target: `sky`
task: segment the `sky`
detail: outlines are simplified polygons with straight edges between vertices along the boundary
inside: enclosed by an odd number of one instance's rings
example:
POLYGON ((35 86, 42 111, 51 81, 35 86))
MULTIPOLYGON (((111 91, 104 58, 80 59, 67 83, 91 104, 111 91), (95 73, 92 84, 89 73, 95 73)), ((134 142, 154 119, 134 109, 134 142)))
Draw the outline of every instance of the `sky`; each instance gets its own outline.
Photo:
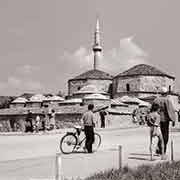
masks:
POLYGON ((180 20, 179 22, 180 13, 179 9, 180 5, 180 1, 176 0, 113 0, 109 1, 101 0, 78 0, 74 1, 66 0, 0 0, 0 21, 1 25, 0 32, 0 95, 20 95, 24 93, 56 93, 59 91, 67 92, 67 81, 84 72, 93 68, 93 56, 92 52, 93 38, 97 15, 99 17, 101 36, 103 51, 101 62, 101 70, 105 71, 114 76, 135 65, 143 63, 152 65, 165 72, 176 77, 176 90, 180 91, 180 72, 178 66, 180 66, 180 55, 179 50, 180 34, 180 20))

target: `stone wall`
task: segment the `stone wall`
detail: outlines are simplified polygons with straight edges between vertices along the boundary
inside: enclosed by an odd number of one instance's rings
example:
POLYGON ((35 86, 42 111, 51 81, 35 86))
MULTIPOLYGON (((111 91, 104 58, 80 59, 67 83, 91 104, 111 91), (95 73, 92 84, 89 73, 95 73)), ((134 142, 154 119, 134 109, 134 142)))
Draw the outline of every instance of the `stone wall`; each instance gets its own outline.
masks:
POLYGON ((73 125, 80 124, 80 119, 81 121, 82 114, 76 113, 78 114, 74 114, 75 113, 71 114, 56 114, 56 124, 57 128, 66 128, 73 127, 73 125))
POLYGON ((25 107, 25 103, 12 103, 11 105, 10 103, 10 108, 24 108, 25 107))
POLYGON ((106 125, 106 127, 122 128, 124 128, 137 127, 137 125, 132 122, 132 116, 130 115, 109 115, 106 120, 107 127, 106 125))
POLYGON ((105 99, 100 100, 102 99, 97 100, 99 99, 95 100, 97 99, 84 99, 83 102, 85 104, 94 104, 95 106, 98 105, 110 106, 110 99, 104 100, 105 99))
POLYGON ((74 92, 76 92, 82 88, 83 87, 89 84, 93 84, 94 85, 100 90, 104 91, 108 93, 109 91, 109 87, 112 82, 111 80, 99 80, 90 79, 86 80, 73 80, 69 81, 68 86, 68 95, 71 96, 72 96, 74 92))
POLYGON ((27 108, 40 108, 42 106, 42 102, 27 102, 26 105, 27 108))
MULTIPOLYGON (((0 132, 6 132, 17 131, 24 132, 25 130, 25 121, 26 115, 20 114, 22 115, 14 115, 0 116, 0 132)), ((35 120, 35 115, 34 118, 35 120)))
MULTIPOLYGON (((0 117, 0 132, 10 132, 14 131, 18 132, 24 132, 25 130, 25 123, 26 115, 20 114, 22 115, 1 116, 0 117)), ((75 124, 79 124, 80 120, 82 115, 80 113, 74 114, 75 113, 71 114, 56 114, 55 121, 56 119, 56 124, 57 128, 62 128, 71 127, 75 124)), ((35 120, 35 119, 38 114, 34 114, 33 116, 33 120, 35 120)), ((42 125, 40 121, 40 130, 42 127, 42 125)), ((39 113, 39 115, 42 121, 42 117, 39 113)))
POLYGON ((124 95, 134 96, 143 98, 144 97, 153 95, 161 92, 161 87, 165 86, 168 90, 170 88, 172 93, 173 91, 174 93, 174 80, 170 78, 163 76, 143 76, 137 75, 139 76, 127 77, 119 77, 114 79, 113 82, 113 98, 120 97, 124 95), (127 84, 129 84, 129 91, 127 91, 127 84))
POLYGON ((127 90, 126 85, 129 84, 130 86, 130 91, 139 91, 140 89, 140 77, 136 76, 137 77, 120 77, 114 80, 113 85, 113 93, 115 94, 121 92, 127 92, 127 90))
POLYGON ((86 85, 88 85, 88 84, 87 80, 72 80, 68 82, 68 96, 72 96, 74 92, 76 92, 86 85))
POLYGON ((160 92, 162 87, 167 87, 168 90, 170 85, 171 87, 171 91, 174 92, 174 80, 170 78, 161 76, 141 76, 140 79, 140 89, 138 90, 143 91, 147 91, 160 92))

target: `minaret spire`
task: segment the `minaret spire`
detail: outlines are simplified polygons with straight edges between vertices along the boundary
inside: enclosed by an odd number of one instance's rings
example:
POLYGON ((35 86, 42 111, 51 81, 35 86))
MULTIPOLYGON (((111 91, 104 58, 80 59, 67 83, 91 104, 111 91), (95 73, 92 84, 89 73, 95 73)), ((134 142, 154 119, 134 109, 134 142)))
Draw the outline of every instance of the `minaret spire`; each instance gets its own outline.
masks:
POLYGON ((99 67, 99 62, 101 54, 102 48, 100 44, 100 31, 99 24, 99 20, 97 17, 96 24, 94 35, 94 43, 93 47, 94 57, 94 70, 98 69, 99 67))

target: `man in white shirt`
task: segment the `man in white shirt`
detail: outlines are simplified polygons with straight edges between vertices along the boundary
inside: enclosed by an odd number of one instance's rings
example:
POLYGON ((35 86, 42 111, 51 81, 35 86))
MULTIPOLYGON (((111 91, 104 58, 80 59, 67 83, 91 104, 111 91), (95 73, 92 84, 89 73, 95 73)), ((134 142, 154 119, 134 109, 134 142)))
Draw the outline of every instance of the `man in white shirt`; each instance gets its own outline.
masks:
POLYGON ((94 124, 95 120, 94 114, 93 112, 94 106, 93 104, 89 104, 88 107, 88 111, 84 113, 82 117, 82 121, 84 126, 84 130, 86 138, 85 146, 88 152, 88 153, 92 153, 92 145, 94 141, 94 126, 95 122, 94 124))

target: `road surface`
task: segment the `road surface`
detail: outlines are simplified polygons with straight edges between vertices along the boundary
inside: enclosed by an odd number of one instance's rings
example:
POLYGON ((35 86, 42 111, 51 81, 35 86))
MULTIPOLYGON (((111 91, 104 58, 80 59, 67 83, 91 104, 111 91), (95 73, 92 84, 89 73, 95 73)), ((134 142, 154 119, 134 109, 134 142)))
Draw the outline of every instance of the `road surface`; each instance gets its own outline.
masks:
MULTIPOLYGON (((145 163, 150 163, 159 162, 160 157, 156 157, 156 161, 149 161, 149 129, 146 127, 141 128, 125 129, 107 129, 98 131, 102 137, 102 144, 98 151, 92 154, 86 154, 81 152, 68 155, 61 155, 62 167, 62 175, 69 178, 74 177, 85 177, 97 172, 111 168, 118 168, 119 163, 118 156, 118 145, 122 145, 123 155, 123 165, 134 166, 145 163)), ((42 135, 36 135, 14 136, 0 136, 0 180, 45 180, 55 179, 55 157, 56 153, 60 153, 59 148, 59 141, 63 134, 56 134, 48 135, 44 134, 42 135)), ((179 150, 180 146, 180 129, 175 128, 170 136, 170 140, 172 139, 174 140, 174 148, 175 154, 174 156, 176 160, 180 159, 180 154, 179 150)), ((169 140, 168 152, 170 158, 170 141, 169 140)))

